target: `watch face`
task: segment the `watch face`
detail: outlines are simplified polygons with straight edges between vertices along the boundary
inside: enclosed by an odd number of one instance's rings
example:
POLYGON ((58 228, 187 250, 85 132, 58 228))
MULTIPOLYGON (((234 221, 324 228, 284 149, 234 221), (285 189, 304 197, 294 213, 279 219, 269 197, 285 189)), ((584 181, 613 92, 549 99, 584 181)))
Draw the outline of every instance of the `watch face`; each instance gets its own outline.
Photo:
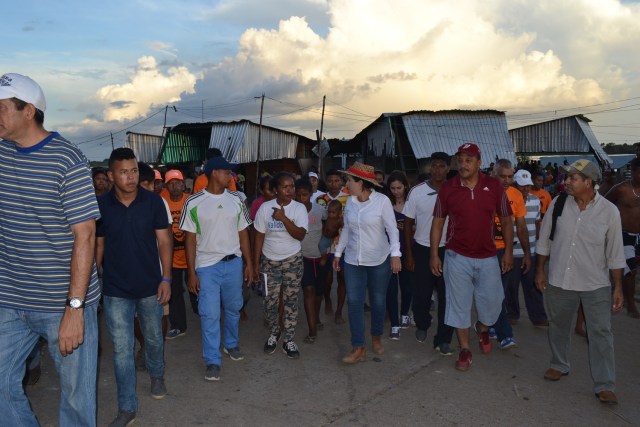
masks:
POLYGON ((73 298, 69 300, 69 305, 71 308, 78 309, 82 307, 83 303, 83 302, 81 299, 77 298, 73 298))

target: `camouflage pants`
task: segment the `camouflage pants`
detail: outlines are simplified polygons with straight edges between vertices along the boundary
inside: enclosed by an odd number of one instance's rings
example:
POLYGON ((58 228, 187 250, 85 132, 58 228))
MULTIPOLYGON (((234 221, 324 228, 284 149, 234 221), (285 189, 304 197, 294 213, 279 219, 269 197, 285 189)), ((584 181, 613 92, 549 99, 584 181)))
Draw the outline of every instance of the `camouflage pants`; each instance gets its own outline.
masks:
POLYGON ((264 300, 265 315, 271 335, 277 335, 280 331, 278 316, 279 296, 282 291, 284 311, 283 319, 284 329, 284 341, 289 341, 294 339, 298 313, 298 297, 303 270, 303 265, 301 252, 290 257, 280 261, 276 261, 270 260, 263 256, 261 262, 261 272, 267 274, 267 294, 264 300))

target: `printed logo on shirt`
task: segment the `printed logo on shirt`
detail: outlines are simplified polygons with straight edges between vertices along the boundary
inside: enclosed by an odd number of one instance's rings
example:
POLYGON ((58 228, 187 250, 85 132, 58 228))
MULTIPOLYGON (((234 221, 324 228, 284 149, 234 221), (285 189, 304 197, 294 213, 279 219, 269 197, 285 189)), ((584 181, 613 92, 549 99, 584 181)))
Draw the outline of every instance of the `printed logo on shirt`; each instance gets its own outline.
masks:
POLYGON ((221 203, 220 205, 218 205, 217 209, 223 209, 223 207, 221 203))
POLYGON ((484 186, 483 191, 489 191, 491 190, 487 187, 485 187, 484 186))

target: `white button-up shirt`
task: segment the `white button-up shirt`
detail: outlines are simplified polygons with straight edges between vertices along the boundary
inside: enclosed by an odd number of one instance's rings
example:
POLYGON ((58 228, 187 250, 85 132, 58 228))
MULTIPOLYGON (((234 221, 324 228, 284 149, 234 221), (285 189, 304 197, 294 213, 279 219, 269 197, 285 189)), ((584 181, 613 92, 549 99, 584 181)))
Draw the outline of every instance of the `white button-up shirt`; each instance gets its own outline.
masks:
POLYGON ((609 270, 623 268, 626 264, 623 250, 621 220, 617 207, 596 192, 594 199, 581 212, 573 196, 568 196, 562 213, 558 218, 553 242, 549 238, 552 222, 552 214, 557 198, 553 200, 543 220, 536 251, 538 255, 549 256, 549 284, 566 290, 581 291, 590 291, 610 285, 609 270))
POLYGON ((374 266, 382 264, 389 255, 401 257, 399 234, 392 205, 387 197, 377 192, 373 191, 367 201, 363 202, 358 201, 356 196, 351 196, 347 201, 344 213, 344 225, 334 253, 336 257, 341 257, 345 252, 345 261, 351 265, 374 266))

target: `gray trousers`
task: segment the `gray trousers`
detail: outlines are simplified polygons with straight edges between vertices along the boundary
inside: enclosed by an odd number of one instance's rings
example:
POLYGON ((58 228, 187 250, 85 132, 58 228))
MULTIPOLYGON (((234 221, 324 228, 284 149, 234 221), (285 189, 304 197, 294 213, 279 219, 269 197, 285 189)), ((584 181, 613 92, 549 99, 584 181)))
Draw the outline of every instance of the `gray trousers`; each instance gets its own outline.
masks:
POLYGON ((585 316, 586 330, 588 337, 588 352, 590 369, 595 393, 606 390, 615 391, 615 365, 613 339, 611 328, 611 287, 607 286, 591 291, 571 291, 549 285, 544 294, 545 307, 549 320, 548 338, 552 355, 550 367, 564 373, 568 373, 570 369, 569 357, 570 340, 574 321, 580 302, 582 302, 585 316))

